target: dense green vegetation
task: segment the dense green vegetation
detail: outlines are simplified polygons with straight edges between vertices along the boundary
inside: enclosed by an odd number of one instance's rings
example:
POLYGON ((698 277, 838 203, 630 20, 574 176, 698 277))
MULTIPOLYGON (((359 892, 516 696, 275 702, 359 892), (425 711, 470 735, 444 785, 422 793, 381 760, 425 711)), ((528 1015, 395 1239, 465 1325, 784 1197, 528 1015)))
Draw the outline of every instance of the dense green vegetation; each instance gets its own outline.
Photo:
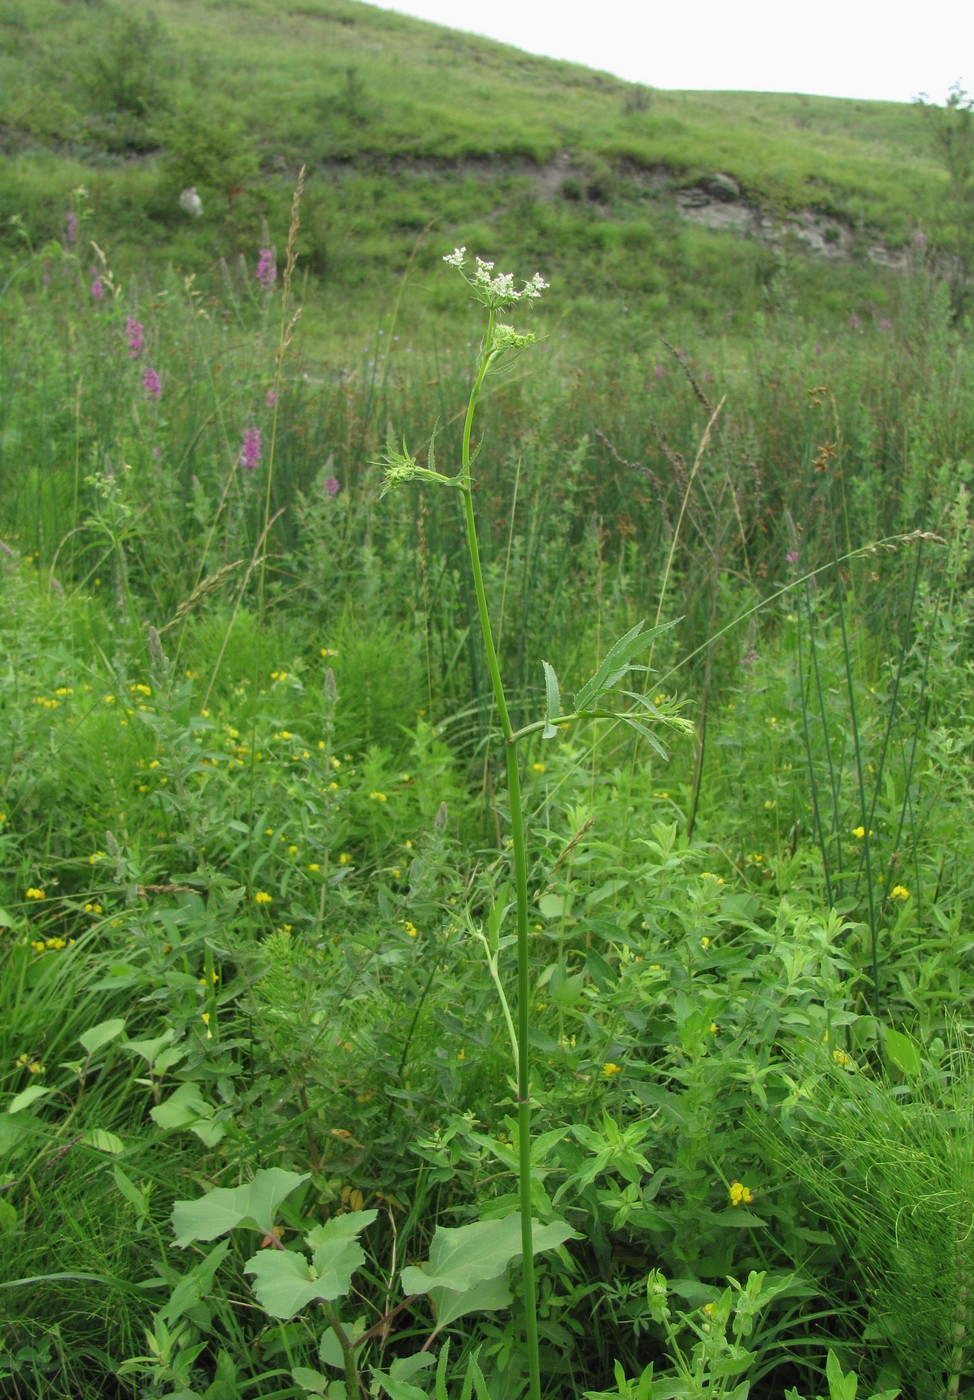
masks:
POLYGON ((746 1400, 877 1394, 934 1400, 970 1386, 972 923, 974 354, 949 240, 937 251, 938 156, 918 110, 820 99, 652 93, 339 0, 161 0, 150 6, 7 0, 0 19, 0 1002, 0 1395, 20 1398, 316 1396, 746 1400), (770 218, 816 207, 856 233, 842 262, 685 222, 673 193, 721 170, 770 218), (552 288, 500 307, 531 345, 485 339, 485 307, 442 258, 458 244, 552 288), (523 1266, 522 1201, 534 1214, 535 1286, 523 1266), (521 849, 527 902, 520 986, 515 942, 521 849), (535 1295, 540 1375, 531 1377, 524 1328, 535 1295), (475 517, 483 599, 463 539, 475 517), (903 254, 896 268, 866 258, 875 243, 903 254), (475 417, 464 411, 494 344, 475 417), (204 213, 179 208, 193 185, 204 213))

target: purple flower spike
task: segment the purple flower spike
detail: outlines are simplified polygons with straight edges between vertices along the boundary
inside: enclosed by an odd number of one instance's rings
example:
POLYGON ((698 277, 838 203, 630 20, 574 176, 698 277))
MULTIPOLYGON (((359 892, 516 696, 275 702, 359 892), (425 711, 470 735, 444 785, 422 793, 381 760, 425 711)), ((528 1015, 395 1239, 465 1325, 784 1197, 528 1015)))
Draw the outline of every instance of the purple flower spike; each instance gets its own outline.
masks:
POLYGON ((142 381, 142 385, 146 399, 151 399, 157 402, 161 395, 161 381, 157 372, 152 368, 147 366, 143 374, 142 381))
POLYGON ((261 439, 260 430, 254 426, 245 430, 243 437, 243 445, 239 460, 242 471, 254 471, 259 466, 261 459, 261 439))
POLYGON ((324 480, 323 487, 327 494, 331 497, 338 493, 340 489, 340 485, 337 479, 332 476, 324 480))
POLYGON ((100 276, 96 275, 93 278, 90 289, 92 298, 99 301, 103 299, 105 294, 105 290, 103 282, 100 276))
POLYGON ((260 285, 266 290, 272 288, 276 279, 276 269, 273 248, 265 247, 260 250, 256 271, 256 277, 260 285))
POLYGON ((125 330, 130 358, 137 358, 143 343, 143 325, 136 319, 130 316, 126 321, 125 330))

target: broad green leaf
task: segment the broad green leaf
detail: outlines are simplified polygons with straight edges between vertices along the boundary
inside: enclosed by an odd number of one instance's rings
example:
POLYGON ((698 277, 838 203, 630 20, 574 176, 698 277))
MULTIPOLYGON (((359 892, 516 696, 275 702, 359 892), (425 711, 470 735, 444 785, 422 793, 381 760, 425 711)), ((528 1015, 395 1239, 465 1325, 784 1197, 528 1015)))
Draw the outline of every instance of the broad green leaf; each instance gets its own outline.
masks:
POLYGON ((0 1235, 13 1232, 19 1227, 19 1216, 17 1210, 10 1201, 0 1197, 0 1235))
POLYGON ((0 907, 0 927, 12 928, 16 927, 15 922, 10 914, 4 909, 0 907))
POLYGON ((180 1085, 169 1098, 150 1110, 150 1115, 159 1127, 170 1130, 187 1129, 193 1132, 208 1146, 215 1146, 226 1133, 222 1123, 211 1123, 215 1110, 203 1097, 198 1085, 190 1081, 180 1085))
POLYGON ((120 1155, 125 1149, 125 1143, 115 1134, 103 1129, 94 1128, 86 1131, 79 1140, 84 1144, 112 1155, 120 1155))
POLYGON ((90 1057, 100 1049, 114 1040, 124 1031, 125 1021, 121 1018, 114 1018, 98 1024, 81 1035, 79 1041, 90 1057))
POLYGON ((830 1350, 827 1357, 826 1372, 831 1400, 855 1400, 858 1384, 856 1375, 854 1371, 844 1375, 839 1361, 834 1352, 830 1350))
POLYGON ((910 1077, 917 1077, 922 1072, 922 1063, 919 1051, 911 1039, 904 1034, 888 1026, 885 1030, 885 1047, 888 1057, 901 1072, 910 1077))
POLYGON ((298 1174, 274 1167, 258 1171, 252 1181, 235 1188, 217 1188, 195 1201, 176 1201, 172 1214, 176 1247, 183 1247, 197 1240, 210 1240, 242 1225, 269 1235, 273 1230, 277 1210, 282 1201, 310 1177, 308 1173, 298 1174))
POLYGON ((559 685, 555 671, 547 661, 542 661, 544 671, 546 690, 546 720, 541 739, 550 739, 558 736, 558 730, 553 722, 561 713, 561 703, 559 685))
POLYGON ((326 1396, 328 1387, 333 1383, 318 1371, 312 1371, 311 1366, 296 1366, 291 1373, 291 1380, 303 1390, 313 1396, 326 1396))
POLYGON ((307 1233, 307 1241, 313 1252, 313 1261, 321 1291, 320 1296, 328 1300, 342 1296, 349 1291, 352 1273, 365 1262, 365 1255, 356 1237, 360 1231, 374 1222, 378 1214, 376 1210, 350 1212, 333 1218, 307 1233))
POLYGON ((150 1064, 154 1063, 162 1049, 171 1044, 175 1033, 171 1027, 161 1035, 150 1039, 134 1040, 127 1041, 124 1046, 125 1051, 142 1056, 150 1064))
POLYGON ((431 1353, 427 1352, 394 1359, 388 1373, 373 1370, 372 1378, 378 1380, 391 1400, 430 1400, 428 1391, 412 1383, 412 1378, 433 1365, 435 1359, 431 1353))
POLYGON ((461 1291, 439 1288, 430 1289, 429 1294, 439 1330, 449 1325, 461 1317, 473 1312, 496 1311, 510 1306, 513 1296, 509 1287, 505 1271, 497 1277, 485 1280, 461 1291))
MULTIPOLYGON (((502 1219, 478 1221, 458 1228, 439 1226, 435 1231, 427 1265, 403 1269, 401 1283, 406 1293, 421 1293, 441 1288, 462 1292, 485 1280, 498 1278, 513 1258, 521 1254, 520 1216, 511 1215, 502 1219)), ((544 1225, 534 1222, 533 1245, 535 1252, 555 1247, 571 1237, 574 1232, 563 1220, 544 1225)))
POLYGON ((304 1255, 288 1250, 282 1251, 268 1248, 247 1261, 243 1269, 254 1277, 253 1288, 258 1300, 267 1313, 276 1318, 287 1319, 298 1314, 314 1302, 338 1296, 319 1288, 317 1275, 304 1255))
POLYGON ((50 1087, 34 1084, 28 1086, 17 1094, 7 1107, 7 1113, 14 1114, 24 1109, 37 1100, 54 1092, 50 1087))
POLYGON ((291 1373, 292 1379, 307 1392, 314 1395, 326 1396, 330 1382, 328 1378, 317 1371, 303 1366, 293 1367, 291 1373))

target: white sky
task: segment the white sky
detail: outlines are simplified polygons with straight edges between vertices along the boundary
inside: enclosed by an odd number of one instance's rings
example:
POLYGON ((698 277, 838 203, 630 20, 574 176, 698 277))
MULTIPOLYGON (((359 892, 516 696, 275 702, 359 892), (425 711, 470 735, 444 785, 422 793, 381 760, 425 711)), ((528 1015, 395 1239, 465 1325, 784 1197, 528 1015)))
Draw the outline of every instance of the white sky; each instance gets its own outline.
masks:
POLYGON ((774 91, 909 102, 921 92, 941 103, 954 82, 974 88, 974 4, 966 0, 830 0, 652 0, 480 0, 368 0, 384 8, 498 40, 539 55, 570 60, 644 85, 665 89, 774 91))

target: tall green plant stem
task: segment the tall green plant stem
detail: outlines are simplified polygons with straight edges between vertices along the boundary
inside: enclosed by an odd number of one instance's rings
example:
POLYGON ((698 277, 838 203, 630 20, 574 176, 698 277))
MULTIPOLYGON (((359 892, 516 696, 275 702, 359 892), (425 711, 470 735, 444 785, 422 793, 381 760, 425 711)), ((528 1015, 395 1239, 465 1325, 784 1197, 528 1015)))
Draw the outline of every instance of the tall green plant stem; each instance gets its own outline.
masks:
POLYGON ((495 312, 490 308, 481 364, 468 403, 463 432, 461 481, 467 541, 488 668, 504 741, 509 800, 516 897, 517 957, 516 1066, 518 1123, 519 1187, 522 1251, 524 1320, 531 1400, 540 1400, 541 1391, 532 1223, 529 1046, 528 898, 525 832, 521 799, 519 762, 516 743, 493 637, 483 578, 472 493, 471 468, 471 439, 474 417, 481 389, 496 352, 492 349, 495 312))

